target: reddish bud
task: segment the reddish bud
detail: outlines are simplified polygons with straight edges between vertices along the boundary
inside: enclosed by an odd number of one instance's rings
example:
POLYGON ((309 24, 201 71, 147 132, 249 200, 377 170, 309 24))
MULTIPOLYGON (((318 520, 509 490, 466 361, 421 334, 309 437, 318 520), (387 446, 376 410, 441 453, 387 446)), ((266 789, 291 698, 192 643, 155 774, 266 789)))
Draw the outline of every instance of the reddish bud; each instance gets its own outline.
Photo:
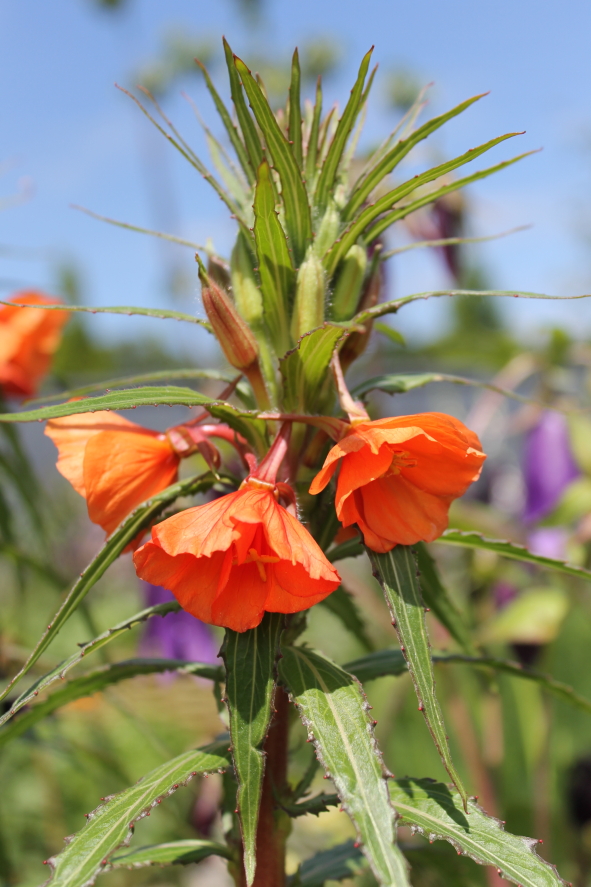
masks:
POLYGON ((202 284, 202 300, 209 321, 227 359, 237 369, 246 371, 258 362, 258 348, 256 340, 249 327, 240 316, 227 295, 209 278, 200 270, 200 277, 202 284))

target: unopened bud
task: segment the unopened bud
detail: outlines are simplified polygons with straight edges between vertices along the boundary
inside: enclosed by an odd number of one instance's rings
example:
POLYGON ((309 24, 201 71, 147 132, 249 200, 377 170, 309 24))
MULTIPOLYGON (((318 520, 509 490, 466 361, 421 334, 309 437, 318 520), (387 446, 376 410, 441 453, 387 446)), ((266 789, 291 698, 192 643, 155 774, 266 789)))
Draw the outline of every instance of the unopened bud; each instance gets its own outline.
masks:
POLYGON ((293 339, 297 340, 306 333, 322 325, 324 318, 325 286, 325 273, 321 260, 310 247, 305 259, 299 269, 297 278, 296 295, 291 327, 293 339))
POLYGON ((335 321, 342 321, 350 319, 356 311, 358 304, 367 267, 367 251, 359 245, 355 244, 350 248, 345 256, 339 276, 334 290, 332 302, 332 316, 335 321))
POLYGON ((215 282, 221 288, 228 291, 231 285, 230 271, 230 267, 224 259, 214 254, 208 255, 207 270, 209 278, 215 282))
POLYGON ((240 314, 251 327, 259 327, 263 320, 263 304, 262 295, 256 281, 252 258, 244 239, 244 235, 240 233, 237 239, 231 255, 231 280, 235 303, 240 314))
MULTIPOLYGON (((364 311, 374 306, 378 303, 381 291, 384 284, 384 270, 377 250, 372 261, 372 267, 360 301, 358 307, 358 311, 364 311)), ((352 332, 344 342, 339 352, 340 361, 343 372, 365 351, 371 334, 372 326, 372 320, 364 322, 365 332, 352 332)))
POLYGON ((332 247, 339 234, 340 222, 340 214, 333 200, 331 200, 325 212, 317 232, 314 243, 314 247, 317 255, 322 256, 332 247))
POLYGON ((199 273, 202 285, 202 295, 203 305, 214 332, 227 359, 234 368, 245 371, 258 361, 258 348, 257 343, 249 327, 240 316, 228 297, 218 285, 211 281, 200 267, 199 273))

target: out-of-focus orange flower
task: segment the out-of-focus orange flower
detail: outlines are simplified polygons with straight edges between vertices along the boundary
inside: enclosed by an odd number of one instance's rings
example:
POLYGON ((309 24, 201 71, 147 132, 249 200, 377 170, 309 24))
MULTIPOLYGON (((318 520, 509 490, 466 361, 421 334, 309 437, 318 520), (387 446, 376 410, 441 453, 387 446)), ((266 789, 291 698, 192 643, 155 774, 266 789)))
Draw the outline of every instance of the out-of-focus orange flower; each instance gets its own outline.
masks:
MULTIPOLYGON (((59 344, 62 328, 70 316, 64 311, 51 311, 33 307, 21 308, 14 305, 1 305, 0 310, 0 388, 6 396, 29 397, 36 393, 37 386, 49 367, 51 359, 59 344)), ((25 303, 30 306, 60 304, 59 300, 51 298, 35 291, 26 291, 18 293, 11 297, 10 302, 25 303)))
POLYGON ((207 504, 188 509, 160 523, 152 529, 152 539, 139 548, 133 558, 139 578, 171 590, 183 608, 205 622, 222 626, 241 632, 257 626, 266 612, 294 613, 308 608, 322 600, 338 587, 341 578, 303 525, 278 502, 278 486, 250 477, 239 490, 207 504))
POLYGON ((325 488, 341 461, 335 501, 337 515, 344 526, 358 525, 369 548, 377 552, 387 552, 398 544, 408 545, 436 539, 447 527, 449 506, 454 499, 462 495, 473 481, 478 478, 485 458, 478 437, 458 420, 445 414, 435 412, 354 423, 345 436, 330 451, 321 470, 312 483, 309 491, 315 495, 325 488))
POLYGON ((59 453, 57 467, 60 472, 86 500, 90 519, 110 534, 139 504, 177 481, 180 456, 166 435, 142 427, 116 414, 106 411, 97 411, 50 420, 45 431, 57 447, 59 453))

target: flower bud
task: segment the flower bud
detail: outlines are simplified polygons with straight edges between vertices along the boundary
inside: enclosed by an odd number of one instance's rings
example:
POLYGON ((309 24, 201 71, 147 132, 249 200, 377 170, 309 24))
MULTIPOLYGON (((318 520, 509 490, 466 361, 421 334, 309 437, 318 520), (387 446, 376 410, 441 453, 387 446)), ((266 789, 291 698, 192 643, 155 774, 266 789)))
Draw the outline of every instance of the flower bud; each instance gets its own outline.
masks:
POLYGON ((322 256, 332 247, 339 233, 340 221, 340 215, 335 203, 332 199, 325 212, 316 235, 314 246, 317 255, 322 256))
MULTIPOLYGON (((365 351, 371 334, 372 326, 372 320, 364 322, 365 332, 352 332, 343 343, 339 353, 340 362, 343 372, 365 351)), ((378 254, 374 253, 372 264, 367 282, 358 306, 360 312, 377 305, 384 282, 384 270, 378 254)))
POLYGON ((340 274, 334 290, 332 302, 332 316, 335 321, 344 321, 350 319, 356 311, 367 267, 367 251, 359 245, 355 244, 350 248, 345 256, 340 274))
POLYGON ((240 314, 253 329, 261 325, 263 320, 263 304, 262 295, 256 280, 252 260, 247 246, 244 240, 244 236, 240 233, 237 239, 231 255, 231 280, 235 303, 240 314))
POLYGON ((306 333, 322 325, 324 318, 325 286, 325 273, 321 260, 310 247, 305 259, 298 271, 295 302, 291 325, 292 337, 297 340, 306 333))
POLYGON ((258 355, 258 348, 257 343, 249 327, 240 316, 228 297, 200 268, 199 272, 202 285, 202 295, 203 305, 214 332, 227 359, 237 369, 244 371, 257 363, 258 355))

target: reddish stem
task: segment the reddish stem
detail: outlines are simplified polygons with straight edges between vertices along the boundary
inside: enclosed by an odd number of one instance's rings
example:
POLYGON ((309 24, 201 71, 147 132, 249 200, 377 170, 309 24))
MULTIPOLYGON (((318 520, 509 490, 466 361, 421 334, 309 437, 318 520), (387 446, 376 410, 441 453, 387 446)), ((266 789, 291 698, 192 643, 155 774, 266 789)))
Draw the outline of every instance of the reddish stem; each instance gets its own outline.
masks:
MULTIPOLYGON (((287 776, 287 760, 289 721, 289 698, 281 687, 277 687, 275 695, 275 711, 264 747, 266 762, 261 798, 257 831, 256 852, 256 870, 252 887, 285 887, 285 850, 286 840, 290 830, 290 821, 288 816, 277 804, 276 797, 284 793, 287 776)), ((237 887, 246 887, 244 867, 241 863, 239 876, 236 880, 237 887)))

